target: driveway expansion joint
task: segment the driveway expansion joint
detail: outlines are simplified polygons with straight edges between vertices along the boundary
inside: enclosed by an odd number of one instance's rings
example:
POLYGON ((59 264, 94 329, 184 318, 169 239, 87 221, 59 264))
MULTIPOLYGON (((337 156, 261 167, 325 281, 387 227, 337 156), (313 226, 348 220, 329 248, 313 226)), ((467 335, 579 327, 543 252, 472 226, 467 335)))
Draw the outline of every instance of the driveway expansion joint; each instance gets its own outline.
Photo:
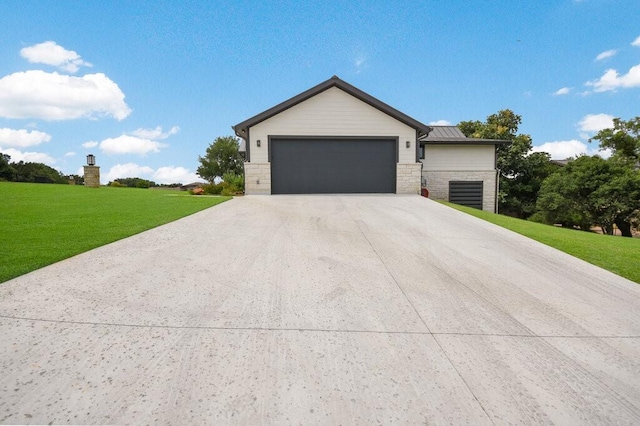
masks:
POLYGON ((232 331, 295 331, 304 332, 358 334, 418 335, 431 336, 457 336, 480 337, 501 337, 554 339, 640 339, 640 336, 634 336, 594 335, 586 336, 564 335, 539 335, 492 333, 437 332, 380 330, 334 329, 289 327, 233 327, 211 326, 193 326, 142 324, 113 323, 66 320, 45 319, 39 318, 4 315, 0 315, 0 318, 13 320, 74 325, 83 325, 109 327, 136 328, 170 329, 183 330, 209 330, 232 331))

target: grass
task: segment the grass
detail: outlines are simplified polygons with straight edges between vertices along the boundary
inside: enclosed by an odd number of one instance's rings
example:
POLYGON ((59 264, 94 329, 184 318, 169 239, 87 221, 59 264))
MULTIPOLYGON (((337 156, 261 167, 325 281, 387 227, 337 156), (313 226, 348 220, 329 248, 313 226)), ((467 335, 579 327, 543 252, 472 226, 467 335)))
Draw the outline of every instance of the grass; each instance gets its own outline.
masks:
POLYGON ((218 197, 190 196, 184 192, 127 188, 86 188, 82 186, 0 182, 0 283, 55 262, 178 219, 230 199, 232 197, 218 197))
POLYGON ((466 207, 446 202, 441 203, 458 210, 495 224, 562 251, 640 284, 640 239, 604 235, 557 227, 523 220, 466 207))

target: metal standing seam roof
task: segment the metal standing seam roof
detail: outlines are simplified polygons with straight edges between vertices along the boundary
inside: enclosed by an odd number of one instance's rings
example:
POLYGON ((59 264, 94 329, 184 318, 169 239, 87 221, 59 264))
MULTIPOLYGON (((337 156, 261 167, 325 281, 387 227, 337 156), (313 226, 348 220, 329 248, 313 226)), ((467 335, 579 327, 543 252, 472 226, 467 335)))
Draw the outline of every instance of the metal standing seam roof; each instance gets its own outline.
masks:
POLYGON ((278 114, 332 87, 336 87, 364 102, 403 123, 415 129, 418 133, 418 137, 428 135, 432 128, 420 122, 353 86, 334 75, 333 77, 279 104, 232 127, 236 135, 245 139, 249 128, 278 114))
POLYGON ((433 131, 429 133, 428 137, 429 139, 434 138, 464 138, 466 137, 462 131, 456 126, 432 126, 433 131))
POLYGON ((419 138, 419 142, 422 144, 449 144, 453 145, 457 144, 462 145, 467 145, 471 144, 476 145, 495 145, 512 143, 511 141, 494 139, 468 138, 464 134, 457 126, 438 126, 432 125, 432 130, 429 134, 419 138))

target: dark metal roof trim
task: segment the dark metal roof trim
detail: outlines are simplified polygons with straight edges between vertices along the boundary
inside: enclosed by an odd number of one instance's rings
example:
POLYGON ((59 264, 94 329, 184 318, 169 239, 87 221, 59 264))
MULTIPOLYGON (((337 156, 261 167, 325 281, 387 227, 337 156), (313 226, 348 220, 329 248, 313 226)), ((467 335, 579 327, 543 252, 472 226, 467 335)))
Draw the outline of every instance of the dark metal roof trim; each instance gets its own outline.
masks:
POLYGON ((344 81, 334 75, 333 77, 267 110, 232 127, 236 135, 242 138, 246 138, 248 133, 249 128, 278 114, 332 87, 336 87, 364 102, 403 123, 417 130, 420 135, 427 136, 431 130, 430 127, 414 119, 344 81))

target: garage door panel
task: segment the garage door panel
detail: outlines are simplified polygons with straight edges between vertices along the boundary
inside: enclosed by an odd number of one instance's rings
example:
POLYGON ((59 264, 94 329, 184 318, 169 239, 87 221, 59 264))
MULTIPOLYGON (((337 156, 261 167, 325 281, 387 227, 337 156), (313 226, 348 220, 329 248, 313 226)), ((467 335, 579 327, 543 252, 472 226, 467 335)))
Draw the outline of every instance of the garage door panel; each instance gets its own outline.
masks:
POLYGON ((397 144, 396 140, 346 139, 279 139, 275 138, 270 140, 270 150, 272 194, 336 193, 394 193, 396 184, 396 162, 397 144))

